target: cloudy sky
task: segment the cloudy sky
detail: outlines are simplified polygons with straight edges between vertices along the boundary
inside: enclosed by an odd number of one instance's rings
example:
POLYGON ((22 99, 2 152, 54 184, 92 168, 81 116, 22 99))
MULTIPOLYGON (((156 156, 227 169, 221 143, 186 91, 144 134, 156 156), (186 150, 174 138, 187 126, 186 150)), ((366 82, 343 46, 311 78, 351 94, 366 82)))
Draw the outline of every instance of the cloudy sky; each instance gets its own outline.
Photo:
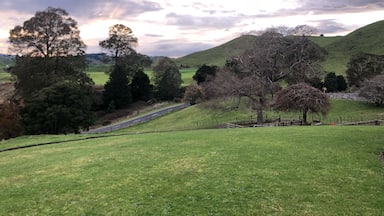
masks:
POLYGON ((384 0, 378 0, 204 0, 70 0, 0 0, 0 53, 7 53, 9 30, 34 16, 35 12, 44 10, 50 6, 65 9, 78 23, 82 38, 88 47, 86 52, 93 53, 102 51, 98 46, 99 41, 108 38, 108 27, 115 24, 123 24, 131 28, 134 34, 139 40, 137 51, 147 55, 161 55, 173 57, 179 57, 193 52, 207 49, 226 42, 245 33, 283 25, 291 27, 304 24, 316 27, 319 32, 327 36, 344 35, 362 26, 384 19, 384 0))

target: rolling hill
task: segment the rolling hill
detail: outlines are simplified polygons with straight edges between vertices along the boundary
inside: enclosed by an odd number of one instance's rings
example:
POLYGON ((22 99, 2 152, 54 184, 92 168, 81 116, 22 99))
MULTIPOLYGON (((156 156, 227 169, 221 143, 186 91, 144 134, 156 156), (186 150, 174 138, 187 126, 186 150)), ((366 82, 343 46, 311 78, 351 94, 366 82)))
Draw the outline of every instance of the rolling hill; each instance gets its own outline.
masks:
MULTIPOLYGON (((312 36, 311 40, 323 47, 327 50, 329 54, 324 66, 326 71, 333 71, 338 74, 342 74, 345 72, 347 63, 352 55, 359 52, 365 52, 375 54, 384 54, 384 20, 382 21, 376 22, 358 29, 345 36, 330 37, 316 36, 312 36)), ((186 65, 193 67, 197 67, 203 64, 223 66, 227 58, 240 54, 250 47, 255 40, 257 40, 257 36, 249 35, 243 35, 226 43, 210 49, 193 53, 177 59, 175 59, 176 63, 186 65)))

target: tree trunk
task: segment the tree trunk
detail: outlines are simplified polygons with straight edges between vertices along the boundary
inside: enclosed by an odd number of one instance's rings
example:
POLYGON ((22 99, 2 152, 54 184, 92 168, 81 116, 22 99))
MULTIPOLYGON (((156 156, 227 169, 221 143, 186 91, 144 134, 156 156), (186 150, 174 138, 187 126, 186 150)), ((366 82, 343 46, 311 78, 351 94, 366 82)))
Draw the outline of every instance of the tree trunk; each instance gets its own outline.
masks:
POLYGON ((262 125, 263 123, 263 109, 262 107, 258 107, 257 110, 257 123, 258 125, 262 125))
POLYGON ((302 117, 303 124, 307 124, 307 114, 308 110, 304 110, 303 113, 303 119, 302 117))

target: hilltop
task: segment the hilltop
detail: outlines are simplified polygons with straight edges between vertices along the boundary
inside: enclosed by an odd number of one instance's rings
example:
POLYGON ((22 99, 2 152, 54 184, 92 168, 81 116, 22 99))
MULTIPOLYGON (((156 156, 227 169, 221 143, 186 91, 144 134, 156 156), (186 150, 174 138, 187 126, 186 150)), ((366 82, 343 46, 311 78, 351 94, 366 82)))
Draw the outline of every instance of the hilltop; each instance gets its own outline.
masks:
MULTIPOLYGON (((382 21, 376 22, 358 29, 345 36, 330 37, 320 36, 311 36, 310 39, 327 50, 329 54, 324 66, 327 71, 333 71, 339 74, 343 74, 345 71, 347 63, 352 55, 359 52, 365 52, 375 54, 384 54, 384 20, 382 21)), ((226 59, 240 54, 250 47, 257 40, 257 36, 251 35, 243 35, 219 46, 206 50, 193 53, 174 60, 180 65, 188 65, 191 67, 197 67, 202 64, 215 65, 221 66, 225 64, 226 59)))

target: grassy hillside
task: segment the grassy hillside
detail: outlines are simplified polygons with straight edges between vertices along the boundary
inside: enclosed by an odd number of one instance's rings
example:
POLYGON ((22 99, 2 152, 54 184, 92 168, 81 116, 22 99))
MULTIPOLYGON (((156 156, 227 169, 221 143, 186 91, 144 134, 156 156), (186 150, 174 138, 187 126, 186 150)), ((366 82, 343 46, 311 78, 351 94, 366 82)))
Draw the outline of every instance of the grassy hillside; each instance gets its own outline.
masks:
POLYGON ((253 42, 256 40, 256 36, 248 35, 243 35, 226 43, 221 45, 204 51, 193 53, 188 55, 174 60, 178 64, 188 65, 192 67, 197 67, 203 65, 202 64, 224 66, 226 59, 240 54, 244 52, 244 50, 252 46, 253 42))
MULTIPOLYGON (((380 22, 373 23, 357 30, 343 37, 311 37, 312 40, 327 50, 329 54, 327 60, 324 64, 325 71, 333 71, 340 75, 345 73, 347 63, 352 55, 361 51, 376 54, 384 54, 384 21, 378 21, 380 22)), ((198 52, 174 60, 179 64, 185 64, 195 66, 204 64, 221 66, 225 64, 225 60, 231 57, 242 53, 246 49, 252 46, 252 43, 258 38, 255 36, 245 35, 221 45, 207 50, 198 52)))
POLYGON ((383 151, 384 138, 381 127, 301 127, 299 131, 295 126, 288 128, 258 128, 190 131, 171 133, 160 133, 107 137, 91 140, 76 141, 53 145, 0 153, 0 204, 2 214, 7 215, 202 215, 380 215, 384 210, 384 198, 383 165, 378 158, 379 152, 383 151))
POLYGON ((346 69, 346 66, 351 56, 359 52, 366 52, 368 53, 384 55, 384 20, 366 26, 356 30, 353 32, 343 37, 341 37, 337 40, 325 46, 329 53, 329 55, 325 67, 326 70, 330 71, 334 71, 340 74, 344 73, 346 69))

